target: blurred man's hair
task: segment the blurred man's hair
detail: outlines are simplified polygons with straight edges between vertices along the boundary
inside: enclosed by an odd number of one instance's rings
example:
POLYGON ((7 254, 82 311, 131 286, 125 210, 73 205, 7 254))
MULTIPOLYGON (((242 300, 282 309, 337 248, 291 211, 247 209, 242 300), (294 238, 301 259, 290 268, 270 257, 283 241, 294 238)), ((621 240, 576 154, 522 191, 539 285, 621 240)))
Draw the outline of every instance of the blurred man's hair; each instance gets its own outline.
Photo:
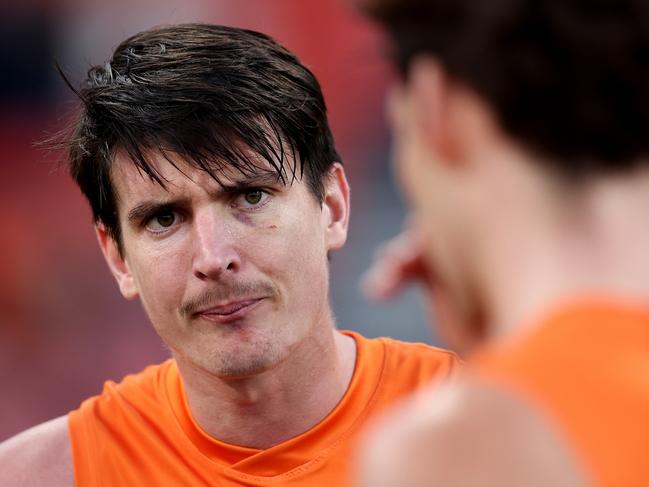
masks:
POLYGON ((393 53, 397 65, 405 77, 412 59, 421 54, 429 54, 438 59, 450 76, 470 87, 490 104, 503 128, 514 138, 545 158, 564 174, 577 177, 606 172, 624 171, 638 164, 649 151, 649 3, 642 0, 365 0, 366 10, 386 27, 393 41, 393 53))
POLYGON ((75 90, 82 103, 79 116, 66 143, 71 174, 90 203, 95 221, 102 223, 121 248, 121 235, 116 207, 116 197, 111 181, 111 166, 117 150, 127 155, 143 174, 164 186, 165 182, 147 157, 156 151, 172 162, 174 155, 207 172, 219 182, 219 171, 227 166, 245 174, 262 171, 263 161, 270 163, 280 180, 287 184, 303 176, 310 190, 321 203, 323 198, 323 176, 334 162, 340 161, 327 120, 325 102, 318 82, 311 72, 290 52, 265 35, 248 30, 205 24, 187 24, 150 29, 131 37, 118 46, 109 62, 91 68, 81 90, 75 90))

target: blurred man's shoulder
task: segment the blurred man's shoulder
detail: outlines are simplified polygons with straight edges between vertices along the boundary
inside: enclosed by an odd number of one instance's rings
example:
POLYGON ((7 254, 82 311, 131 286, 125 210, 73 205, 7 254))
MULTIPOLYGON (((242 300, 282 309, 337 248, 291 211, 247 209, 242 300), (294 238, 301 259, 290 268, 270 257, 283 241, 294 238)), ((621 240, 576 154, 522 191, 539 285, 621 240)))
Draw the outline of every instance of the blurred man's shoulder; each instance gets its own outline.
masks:
POLYGON ((429 391, 429 397, 421 396, 402 405, 388 415, 371 431, 366 439, 367 448, 361 461, 361 474, 365 486, 382 487, 439 485, 458 486, 484 485, 575 486, 586 484, 572 453, 549 422, 526 404, 508 392, 475 381, 463 379, 440 385, 429 391))
POLYGON ((39 486, 56 487, 66 487, 74 485, 74 478, 71 447, 68 432, 67 416, 62 416, 31 428, 5 441, 0 444, 0 484, 4 487, 35 487, 39 486))

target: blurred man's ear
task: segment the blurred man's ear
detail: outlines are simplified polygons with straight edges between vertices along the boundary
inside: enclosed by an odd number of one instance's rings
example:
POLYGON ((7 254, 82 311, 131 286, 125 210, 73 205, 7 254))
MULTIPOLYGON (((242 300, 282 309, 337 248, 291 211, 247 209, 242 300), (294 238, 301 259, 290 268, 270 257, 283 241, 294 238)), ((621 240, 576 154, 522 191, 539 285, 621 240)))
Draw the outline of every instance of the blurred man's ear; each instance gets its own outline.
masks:
POLYGON ((108 233, 105 227, 102 223, 96 223, 95 229, 99 245, 110 270, 117 282, 121 292, 125 298, 130 300, 138 297, 138 293, 136 285, 128 264, 125 258, 120 254, 117 242, 108 233))
POLYGON ((442 65, 430 56, 424 55, 415 58, 411 63, 408 74, 407 89, 409 96, 413 118, 422 141, 436 155, 435 159, 441 162, 452 163, 457 162, 460 152, 457 146, 457 140, 453 120, 452 87, 452 83, 442 65))
POLYGON ((335 162, 323 179, 324 186, 324 190, 323 211, 327 227, 325 236, 327 251, 336 250, 342 247, 346 242, 348 227, 350 208, 350 191, 344 169, 340 163, 335 162))

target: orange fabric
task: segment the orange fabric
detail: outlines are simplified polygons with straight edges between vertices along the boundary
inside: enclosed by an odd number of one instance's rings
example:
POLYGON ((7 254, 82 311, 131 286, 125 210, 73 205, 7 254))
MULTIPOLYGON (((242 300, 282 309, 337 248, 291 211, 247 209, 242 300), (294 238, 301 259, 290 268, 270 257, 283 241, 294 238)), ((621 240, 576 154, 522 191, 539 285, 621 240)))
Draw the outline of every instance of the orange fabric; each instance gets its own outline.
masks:
POLYGON ((225 487, 236 486, 315 486, 338 487, 348 485, 350 449, 362 424, 390 403, 437 378, 447 377, 456 368, 457 358, 451 353, 421 344, 408 344, 385 338, 368 340, 353 332, 346 332, 355 339, 357 346, 356 366, 349 389, 337 407, 321 422, 305 433, 266 450, 238 447, 218 441, 201 430, 190 414, 177 368, 173 360, 149 367, 139 374, 128 376, 119 384, 107 382, 101 395, 86 400, 79 409, 69 414, 69 432, 72 444, 76 484, 83 487, 129 485, 146 486, 195 486, 216 485, 225 487))
POLYGON ((505 342, 487 347, 478 353, 470 362, 483 377, 511 387, 538 406, 541 413, 558 427, 568 444, 581 460, 586 471, 598 486, 649 486, 649 307, 606 299, 587 299, 562 307, 536 326, 528 328, 524 333, 505 342))

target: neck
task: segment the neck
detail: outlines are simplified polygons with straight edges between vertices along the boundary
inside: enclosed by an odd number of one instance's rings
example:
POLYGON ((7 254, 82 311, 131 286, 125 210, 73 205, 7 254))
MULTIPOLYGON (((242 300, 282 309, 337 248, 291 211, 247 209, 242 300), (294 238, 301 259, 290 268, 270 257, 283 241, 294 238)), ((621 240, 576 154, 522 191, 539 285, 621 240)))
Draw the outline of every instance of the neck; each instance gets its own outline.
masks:
POLYGON ((528 323, 551 307, 572 298, 590 296, 616 296, 645 302, 649 301, 649 252, 649 228, 646 224, 646 216, 649 212, 649 171, 643 170, 617 178, 608 177, 593 181, 580 189, 568 188, 551 191, 546 187, 539 191, 522 188, 525 194, 517 193, 515 200, 501 202, 497 220, 489 219, 491 227, 484 229, 480 259, 480 289, 485 291, 481 297, 487 318, 487 333, 492 337, 504 335, 528 323))
POLYGON ((193 417, 205 432, 217 439, 230 444, 260 449, 266 449, 307 431, 324 419, 341 400, 351 381, 355 365, 356 347, 353 339, 334 330, 333 326, 323 327, 316 335, 308 336, 293 349, 287 358, 273 368, 250 377, 230 380, 214 376, 202 370, 197 370, 177 357, 177 361, 193 417))

